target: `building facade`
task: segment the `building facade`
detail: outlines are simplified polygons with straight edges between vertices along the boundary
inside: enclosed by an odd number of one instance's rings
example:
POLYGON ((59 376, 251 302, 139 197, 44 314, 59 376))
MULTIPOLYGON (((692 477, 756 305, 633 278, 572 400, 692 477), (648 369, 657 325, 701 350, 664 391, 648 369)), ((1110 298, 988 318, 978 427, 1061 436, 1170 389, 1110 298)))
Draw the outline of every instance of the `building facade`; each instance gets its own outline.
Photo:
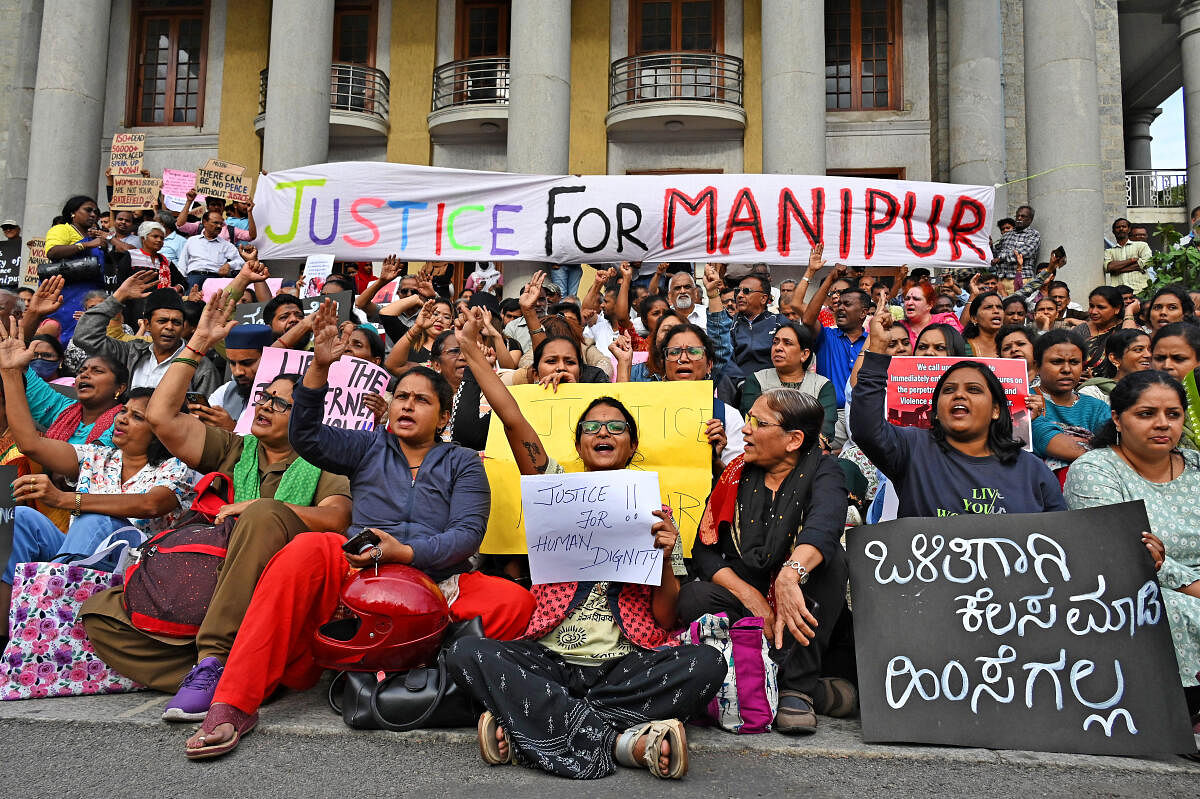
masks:
MULTIPOLYGON (((42 234, 69 194, 101 192, 109 144, 117 131, 145 132, 147 169, 195 169, 211 157, 239 163, 253 172, 331 161, 385 161, 531 173, 762 172, 857 175, 999 185, 997 211, 1030 202, 1046 242, 1065 244, 1079 287, 1099 282, 1102 238, 1113 218, 1147 207, 1149 216, 1178 220, 1181 190, 1166 204, 1163 180, 1149 165, 1149 131, 1158 104, 1182 85, 1200 88, 1200 3, 1169 0, 481 0, 0 0, 0 13, 13 22, 0 32, 0 75, 8 76, 9 102, 0 107, 0 216, 21 218, 28 237, 42 234)), ((1200 124, 1189 127, 1189 169, 1200 192, 1200 124)))

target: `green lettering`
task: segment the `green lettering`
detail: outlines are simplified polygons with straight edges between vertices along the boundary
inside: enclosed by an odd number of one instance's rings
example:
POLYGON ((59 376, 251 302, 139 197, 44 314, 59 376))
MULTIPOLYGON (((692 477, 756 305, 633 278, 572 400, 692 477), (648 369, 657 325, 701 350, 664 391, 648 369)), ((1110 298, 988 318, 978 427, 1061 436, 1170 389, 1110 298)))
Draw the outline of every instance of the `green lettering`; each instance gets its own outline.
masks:
POLYGON ((276 184, 274 188, 280 190, 293 188, 297 189, 294 202, 291 225, 287 233, 282 235, 273 232, 269 224, 264 231, 270 240, 277 244, 282 244, 292 241, 297 233, 302 201, 302 195, 305 187, 314 186, 321 186, 326 183, 326 179, 310 179, 276 184))
POLYGON ((447 221, 447 237, 449 242, 452 247, 458 250, 481 250, 481 246, 462 245, 457 242, 455 237, 454 228, 455 221, 459 214, 465 211, 485 212, 485 207, 481 205, 468 205, 457 208, 449 214, 447 221))

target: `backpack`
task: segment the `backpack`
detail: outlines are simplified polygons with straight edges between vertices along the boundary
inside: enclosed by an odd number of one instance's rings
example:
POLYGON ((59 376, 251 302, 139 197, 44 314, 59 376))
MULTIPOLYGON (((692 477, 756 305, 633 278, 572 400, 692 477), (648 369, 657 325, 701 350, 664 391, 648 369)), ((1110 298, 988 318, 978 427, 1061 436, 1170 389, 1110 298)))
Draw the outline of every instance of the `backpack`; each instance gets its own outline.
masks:
POLYGON ((133 626, 145 632, 179 638, 195 637, 207 612, 228 547, 228 541, 236 519, 230 516, 218 524, 213 522, 221 507, 232 502, 232 480, 224 474, 215 472, 207 475, 196 485, 197 496, 178 527, 158 533, 134 550, 136 560, 126 569, 123 604, 133 626))

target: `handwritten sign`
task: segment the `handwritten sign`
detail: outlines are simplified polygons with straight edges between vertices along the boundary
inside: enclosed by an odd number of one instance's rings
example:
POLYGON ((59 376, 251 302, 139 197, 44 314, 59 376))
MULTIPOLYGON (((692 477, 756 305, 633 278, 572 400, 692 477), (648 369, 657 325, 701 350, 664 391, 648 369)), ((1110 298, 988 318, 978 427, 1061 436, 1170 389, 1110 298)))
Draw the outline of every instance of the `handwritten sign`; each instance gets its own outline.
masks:
MULTIPOLYGON (((661 504, 670 505, 682 537, 684 556, 689 554, 711 485, 711 454, 704 428, 713 411, 713 389, 710 381, 678 381, 650 383, 588 384, 560 384, 556 393, 535 385, 515 386, 510 390, 550 456, 571 473, 584 471, 573 442, 576 424, 587 405, 598 396, 612 396, 624 403, 638 424, 639 446, 630 470, 657 473, 661 490, 661 504)), ((525 554, 526 544, 519 474, 500 420, 493 414, 483 461, 491 484, 492 502, 488 530, 480 549, 484 554, 525 554)))
MULTIPOLYGON (((232 282, 234 278, 230 277, 218 277, 214 278, 207 278, 202 285, 202 298, 206 302, 219 292, 225 290, 232 282)), ((282 283, 283 278, 267 278, 266 283, 268 288, 273 295, 279 293, 282 283)))
POLYGON ((661 507, 657 474, 632 470, 522 476, 520 481, 531 579, 533 584, 610 580, 658 586, 661 581, 662 551, 654 547, 650 529, 658 519, 652 513, 661 507))
MULTIPOLYGON (((325 401, 324 424, 347 429, 370 430, 376 425, 374 415, 364 402, 365 395, 373 393, 383 394, 391 375, 379 366, 357 358, 343 356, 330 367, 327 393, 325 401)), ((250 433, 256 410, 253 403, 258 401, 272 381, 280 374, 289 373, 303 374, 312 360, 313 353, 272 347, 264 349, 251 391, 251 403, 246 407, 238 421, 235 432, 242 435, 250 433)))
POLYGON ((21 282, 22 287, 36 288, 39 282, 38 267, 49 262, 46 252, 45 240, 41 238, 27 240, 26 245, 29 252, 23 266, 21 282))
POLYGON ((1195 751, 1161 589, 1139 531, 1150 529, 1141 501, 1085 510, 1051 513, 912 518, 854 528, 847 537, 864 741, 900 741, 1092 754, 1137 755, 1195 751))
POLYGON ((353 305, 353 293, 347 290, 332 294, 302 298, 301 302, 305 316, 313 313, 325 299, 333 300, 337 308, 337 319, 340 324, 351 320, 351 309, 353 305))
POLYGON ((240 324, 265 324, 263 320, 263 312, 266 303, 257 302, 255 303, 242 303, 237 305, 234 311, 233 318, 237 320, 240 324))
POLYGON ((15 289, 21 285, 22 267, 22 243, 19 237, 11 240, 0 238, 0 288, 15 289))
MULTIPOLYGON (((164 169, 163 174, 162 190, 164 206, 170 210, 177 212, 183 209, 187 202, 186 194, 196 186, 196 172, 170 169, 164 169)), ((196 200, 203 205, 204 196, 197 196, 196 200)))
POLYGON ((156 208, 161 187, 161 180, 157 178, 148 178, 140 177, 114 177, 113 195, 109 205, 112 210, 126 210, 137 211, 156 208))
POLYGON ((249 180, 243 176, 228 172, 209 169, 201 169, 196 172, 196 188, 198 193, 226 200, 230 202, 249 202, 252 192, 252 187, 249 180))
POLYGON ((890 363, 885 397, 887 420, 895 425, 929 428, 934 389, 938 380, 953 365, 964 360, 974 360, 985 364, 994 372, 1004 388, 1013 417, 1026 413, 1025 398, 1029 393, 1025 360, 1019 359, 993 358, 957 358, 893 357, 890 363))
POLYGON ((314 254, 308 256, 305 263, 303 273, 305 280, 304 297, 312 297, 320 294, 326 280, 332 272, 334 261, 334 256, 330 254, 314 254))
POLYGON ((111 145, 110 162, 111 173, 114 177, 125 176, 140 176, 143 167, 145 144, 145 134, 137 133, 118 133, 113 136, 111 145))
POLYGON ((18 478, 18 468, 14 465, 0 466, 0 557, 3 563, 7 563, 12 553, 12 545, 15 522, 15 501, 12 496, 11 484, 18 478))
POLYGON ((239 176, 244 176, 246 168, 241 165, 216 159, 209 159, 203 167, 205 169, 225 172, 239 176))

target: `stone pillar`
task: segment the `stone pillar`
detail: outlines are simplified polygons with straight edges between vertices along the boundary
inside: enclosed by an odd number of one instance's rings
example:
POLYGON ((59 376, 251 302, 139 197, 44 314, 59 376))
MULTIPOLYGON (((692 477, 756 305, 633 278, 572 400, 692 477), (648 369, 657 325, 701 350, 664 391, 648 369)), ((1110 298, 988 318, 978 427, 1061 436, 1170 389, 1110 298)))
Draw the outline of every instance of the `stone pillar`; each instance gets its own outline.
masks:
POLYGON ((76 194, 94 194, 102 170, 100 149, 107 70, 110 10, 110 3, 82 4, 68 0, 46 0, 37 56, 37 70, 30 129, 28 173, 32 178, 28 183, 22 220, 24 238, 42 237, 69 197, 76 194))
MULTIPOLYGON (((510 83, 506 170, 513 173, 561 175, 568 173, 571 111, 571 3, 560 0, 513 0, 510 27, 510 83)), ((529 262, 507 262, 504 266, 506 290, 513 297, 533 273, 536 264, 529 262)))
POLYGON ((1178 13, 1180 30, 1179 37, 1184 95, 1185 138, 1188 184, 1188 209, 1200 205, 1200 34, 1200 1, 1183 3, 1178 13))
POLYGON ((819 0, 762 0, 762 125, 763 171, 767 173, 825 175, 826 169, 824 3, 819 0))
MULTIPOLYGON (((1005 183, 1005 125, 1002 68, 1001 23, 1001 0, 956 0, 948 8, 949 80, 949 138, 950 182, 963 184, 992 185, 1005 183)), ((996 190, 995 219, 1010 215, 1005 188, 996 190)))
POLYGON ((1152 204, 1150 200, 1154 191, 1153 176, 1149 173, 1152 168, 1151 136, 1150 127, 1153 122, 1162 112, 1161 107, 1151 109, 1135 109, 1124 115, 1125 131, 1125 152, 1127 173, 1143 172, 1147 174, 1127 174, 1128 197, 1127 202, 1130 207, 1138 207, 1152 204))
MULTIPOLYGON (((22 5, 19 27, 16 70, 13 76, 9 97, 7 120, 7 148, 4 156, 5 170, 0 188, 0 212, 7 217, 15 217, 24 212, 30 151, 30 133, 37 75, 38 53, 43 7, 43 0, 25 0, 22 5)), ((22 230, 23 239, 42 237, 46 230, 22 230)))
POLYGON ((1047 260, 1052 247, 1064 245, 1070 266, 1065 277, 1079 295, 1102 283, 1103 240, 1109 224, 1105 219, 1100 162, 1100 130, 1094 14, 1095 0, 1028 0, 1024 5, 1024 29, 1027 167, 1030 174, 1047 173, 1029 180, 1029 204, 1038 212, 1033 225, 1042 233, 1041 260, 1047 260))
POLYGON ((272 0, 266 115, 263 143, 263 168, 269 172, 321 163, 327 161, 330 117, 331 56, 333 45, 334 3, 312 3, 305 0, 272 0))

